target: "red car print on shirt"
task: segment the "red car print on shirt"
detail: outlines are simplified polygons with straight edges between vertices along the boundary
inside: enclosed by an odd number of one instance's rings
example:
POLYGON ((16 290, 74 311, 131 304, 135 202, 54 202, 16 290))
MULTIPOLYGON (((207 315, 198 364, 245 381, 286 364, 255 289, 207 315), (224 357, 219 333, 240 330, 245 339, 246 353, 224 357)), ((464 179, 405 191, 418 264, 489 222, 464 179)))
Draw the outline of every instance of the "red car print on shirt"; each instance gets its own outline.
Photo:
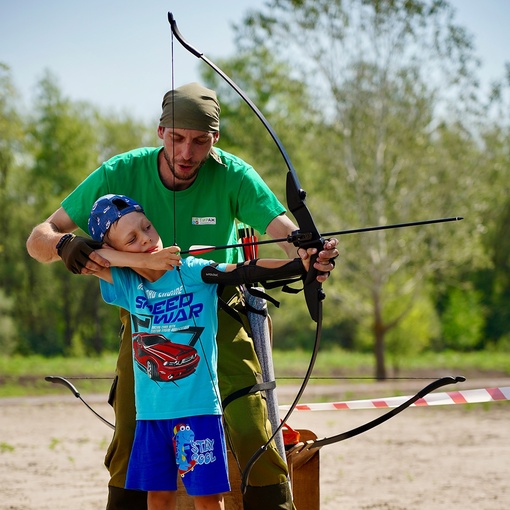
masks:
POLYGON ((195 372, 200 359, 199 355, 194 347, 187 345, 179 344, 172 342, 162 335, 158 334, 143 333, 139 333, 133 336, 133 345, 134 359, 152 380, 167 381, 174 381, 186 377, 195 372))

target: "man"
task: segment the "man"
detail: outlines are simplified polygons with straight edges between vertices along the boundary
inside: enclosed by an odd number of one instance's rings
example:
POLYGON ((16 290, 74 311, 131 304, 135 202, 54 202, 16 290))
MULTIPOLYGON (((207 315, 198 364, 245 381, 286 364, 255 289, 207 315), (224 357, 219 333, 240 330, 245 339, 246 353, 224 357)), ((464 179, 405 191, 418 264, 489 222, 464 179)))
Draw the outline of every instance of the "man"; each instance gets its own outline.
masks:
MULTIPOLYGON (((110 193, 127 195, 143 205, 166 246, 177 244, 184 250, 194 244, 207 245, 224 245, 236 242, 235 218, 274 238, 284 238, 297 228, 285 214, 285 210, 252 167, 233 155, 213 147, 219 139, 219 105, 215 92, 193 82, 169 92, 164 96, 158 134, 164 147, 138 149, 111 158, 90 175, 62 202, 62 206, 43 223, 35 227, 27 242, 28 253, 40 262, 51 262, 61 258, 69 269, 75 273, 94 274, 108 263, 93 250, 100 246, 70 234, 79 226, 86 231, 88 218, 93 202, 101 196, 110 193)), ((226 435, 242 470, 252 455, 271 435, 264 400, 259 392, 245 394, 233 400, 229 397, 243 392, 261 381, 260 368, 251 340, 244 329, 222 309, 219 313, 218 349, 219 353, 218 368, 221 394, 224 401, 224 415, 226 435)), ((124 329, 116 370, 117 376, 112 393, 112 401, 116 416, 116 430, 105 460, 110 473, 108 510, 144 510, 146 498, 142 493, 124 490, 125 478, 135 425, 133 377, 130 347, 131 330, 127 312, 120 311, 124 329)), ((245 510, 260 509, 289 509, 293 506, 287 478, 287 466, 274 448, 269 448, 253 467, 243 501, 245 510)), ((314 267, 323 273, 317 277, 323 282, 334 265, 330 260, 338 255, 336 240, 330 240, 319 255, 314 267)), ((218 262, 236 263, 241 259, 238 249, 212 253, 218 262)), ((290 259, 296 254, 295 247, 288 243, 280 243, 290 259)), ((227 301, 234 295, 232 288, 227 287, 222 298, 227 301)), ((306 250, 300 250, 300 256, 307 258, 306 250)))

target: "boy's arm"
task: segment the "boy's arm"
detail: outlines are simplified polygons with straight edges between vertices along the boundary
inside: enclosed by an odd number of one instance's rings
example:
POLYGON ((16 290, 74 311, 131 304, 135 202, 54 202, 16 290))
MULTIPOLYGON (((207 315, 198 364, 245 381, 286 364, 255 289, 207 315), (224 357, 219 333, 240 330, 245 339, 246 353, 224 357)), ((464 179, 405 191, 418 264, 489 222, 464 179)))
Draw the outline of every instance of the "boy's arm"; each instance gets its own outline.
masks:
POLYGON ((300 276, 304 276, 308 269, 309 263, 298 258, 290 260, 274 259, 258 259, 239 264, 227 264, 225 271, 220 271, 216 266, 210 265, 203 268, 201 273, 202 279, 205 283, 211 283, 231 285, 245 284, 262 282, 271 280, 272 281, 284 280, 291 277, 300 276))
POLYGON ((103 268, 98 271, 91 273, 92 274, 103 280, 109 282, 107 283, 113 284, 113 280, 110 268, 103 268))
POLYGON ((97 252, 109 262, 109 267, 127 267, 135 269, 162 270, 172 270, 176 267, 182 265, 180 254, 179 256, 180 248, 177 246, 168 247, 152 253, 145 253, 118 251, 106 245, 97 252))
POLYGON ((100 278, 113 284, 110 267, 128 267, 134 270, 144 278, 151 279, 158 276, 154 271, 160 271, 173 270, 175 266, 180 266, 182 262, 179 254, 180 248, 175 246, 151 253, 142 253, 119 251, 105 245, 105 247, 96 252, 107 261, 108 267, 94 274, 100 278))
MULTIPOLYGON (((286 259, 257 259, 245 262, 241 264, 226 264, 225 272, 232 272, 238 270, 243 266, 255 265, 258 267, 270 270, 272 269, 276 271, 287 265, 286 271, 289 272, 297 271, 296 273, 290 276, 304 275, 309 270, 310 262, 309 256, 303 260, 302 258, 286 259), (299 260, 301 261, 301 265, 296 262, 299 260), (291 262, 295 264, 290 265, 291 262)), ((307 251, 307 255, 311 255, 315 252, 315 248, 309 248, 307 251)))

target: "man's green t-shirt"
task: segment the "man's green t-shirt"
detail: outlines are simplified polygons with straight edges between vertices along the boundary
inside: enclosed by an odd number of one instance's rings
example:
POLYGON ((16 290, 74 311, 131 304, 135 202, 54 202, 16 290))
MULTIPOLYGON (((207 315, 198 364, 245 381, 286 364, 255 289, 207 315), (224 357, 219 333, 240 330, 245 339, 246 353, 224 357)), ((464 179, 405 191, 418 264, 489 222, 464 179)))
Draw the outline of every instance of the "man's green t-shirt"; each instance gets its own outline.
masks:
MULTIPOLYGON (((131 197, 142 205, 146 215, 160 234, 164 246, 170 246, 175 243, 184 251, 192 245, 223 245, 237 243, 235 219, 264 233, 269 223, 277 216, 285 212, 284 208, 254 169, 236 156, 215 148, 223 164, 210 157, 199 171, 196 179, 188 189, 174 192, 166 188, 160 180, 157 163, 159 152, 163 147, 137 149, 114 157, 104 163, 84 180, 62 203, 62 207, 80 228, 88 232, 87 223, 92 206, 96 199, 106 194, 121 194, 131 197)), ((239 250, 232 249, 208 253, 205 257, 231 263, 241 260, 239 250)))

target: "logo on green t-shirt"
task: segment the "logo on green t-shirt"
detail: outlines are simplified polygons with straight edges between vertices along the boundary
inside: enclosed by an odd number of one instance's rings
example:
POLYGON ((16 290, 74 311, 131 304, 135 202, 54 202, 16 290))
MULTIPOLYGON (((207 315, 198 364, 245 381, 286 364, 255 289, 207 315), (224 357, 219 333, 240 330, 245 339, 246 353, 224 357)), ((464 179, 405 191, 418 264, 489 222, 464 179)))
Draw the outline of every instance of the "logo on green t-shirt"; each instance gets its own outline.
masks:
POLYGON ((192 225, 216 225, 216 217, 192 217, 192 225))

